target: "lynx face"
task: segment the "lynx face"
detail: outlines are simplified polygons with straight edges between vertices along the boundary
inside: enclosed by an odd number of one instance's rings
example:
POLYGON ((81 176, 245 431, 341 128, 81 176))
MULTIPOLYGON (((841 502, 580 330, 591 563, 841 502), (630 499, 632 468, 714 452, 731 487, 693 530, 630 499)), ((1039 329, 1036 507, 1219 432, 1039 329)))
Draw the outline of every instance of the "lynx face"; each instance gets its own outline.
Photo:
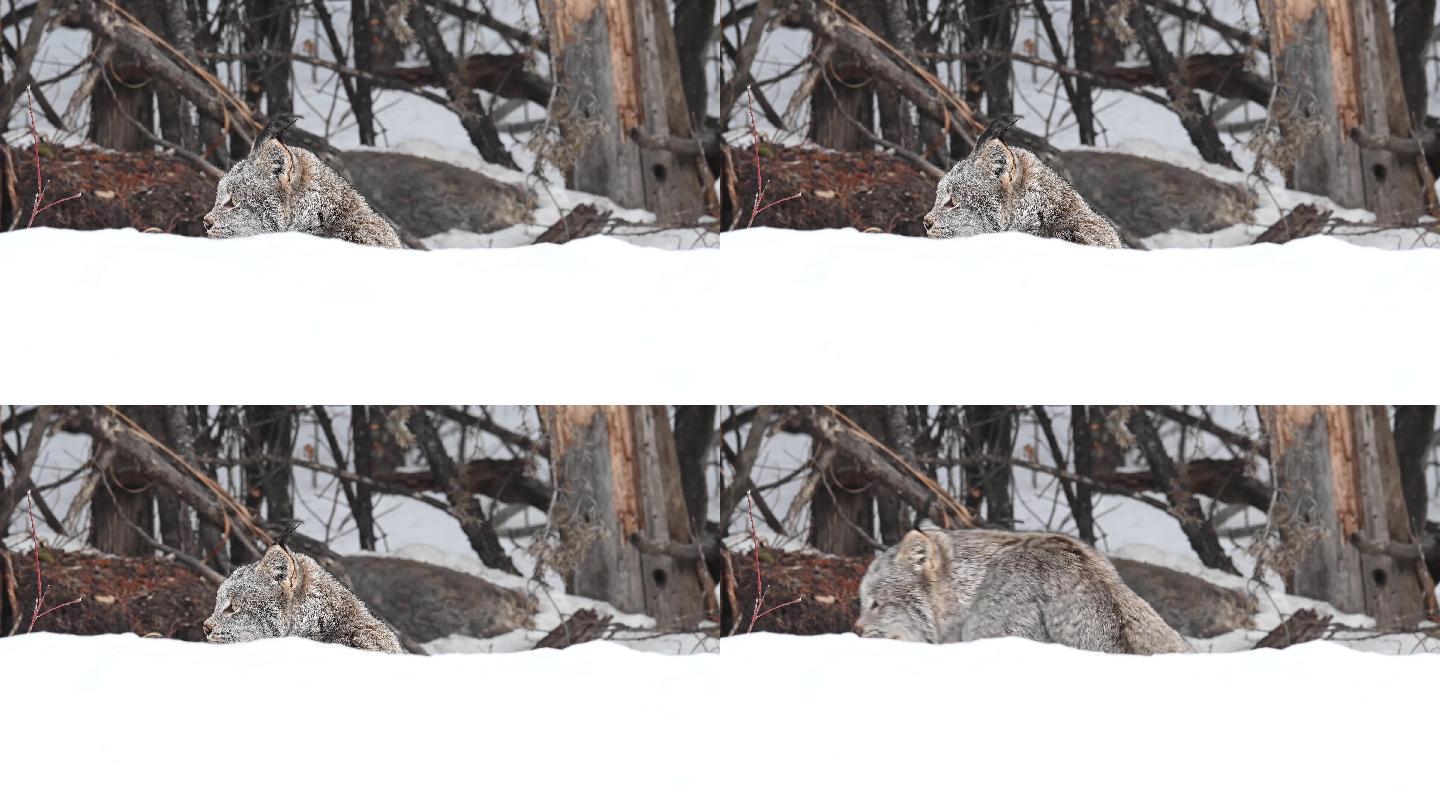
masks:
POLYGON ((293 160, 288 148, 273 139, 261 146, 255 153, 234 165, 218 184, 214 207, 203 219, 210 238, 234 238, 287 230, 290 190, 289 177, 293 160))
POLYGON ((207 641, 214 643, 230 643, 282 636, 288 634, 286 582, 291 578, 290 564, 284 555, 272 548, 261 561, 237 568, 221 585, 217 593, 214 612, 204 623, 207 641))
POLYGON ((878 554, 871 564, 860 584, 861 613, 856 625, 857 632, 864 637, 938 643, 939 637, 930 590, 932 584, 927 580, 923 561, 917 563, 913 558, 912 551, 903 544, 878 554))
POLYGON ((991 140, 978 147, 975 153, 955 165, 938 183, 933 209, 923 218, 929 238, 953 238, 1006 230, 1005 202, 1014 165, 1014 154, 999 141, 991 140))

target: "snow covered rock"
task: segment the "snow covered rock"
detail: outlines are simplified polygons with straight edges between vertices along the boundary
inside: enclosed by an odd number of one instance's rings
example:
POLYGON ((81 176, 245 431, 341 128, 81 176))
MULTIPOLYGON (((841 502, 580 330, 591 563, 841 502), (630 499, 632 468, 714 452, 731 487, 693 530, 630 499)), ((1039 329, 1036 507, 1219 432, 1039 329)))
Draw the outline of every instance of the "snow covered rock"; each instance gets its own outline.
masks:
POLYGON ((487 638, 530 626, 536 607, 533 599, 529 596, 452 569, 427 563, 392 557, 359 555, 345 557, 333 565, 344 571, 357 596, 372 610, 407 636, 422 643, 452 635, 487 638))
POLYGON ((535 202, 529 191, 471 170, 436 160, 404 154, 366 150, 342 152, 343 161, 359 191, 374 208, 412 234, 425 237, 452 230, 488 233, 529 221, 535 202))
POLYGON ((1115 152, 1076 150, 1063 153, 1064 166, 1070 173, 1074 186, 1090 204, 1122 227, 1142 237, 1174 229, 1199 233, 1208 233, 1249 221, 1254 200, 1246 189, 1214 179, 1190 169, 1153 159, 1115 152))
POLYGON ((1167 623, 1187 638, 1210 638, 1239 629, 1254 627, 1253 615, 1257 608, 1253 596, 1212 583, 1193 575, 1150 563, 1111 557, 1111 561, 1125 583, 1156 610, 1167 623))

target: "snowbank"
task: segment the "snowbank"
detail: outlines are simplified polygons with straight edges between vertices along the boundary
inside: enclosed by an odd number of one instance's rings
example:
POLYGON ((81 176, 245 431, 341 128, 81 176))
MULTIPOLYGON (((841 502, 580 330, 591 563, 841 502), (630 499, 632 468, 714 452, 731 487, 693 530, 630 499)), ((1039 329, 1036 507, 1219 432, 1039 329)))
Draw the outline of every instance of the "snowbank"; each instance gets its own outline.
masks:
POLYGON ((795 637, 763 634, 724 640, 719 665, 733 683, 749 685, 744 714, 722 733, 735 741, 720 749, 737 753, 732 788, 745 806, 764 807, 1048 807, 1159 808, 1380 806, 1406 799, 1431 803, 1435 711, 1422 697, 1440 674, 1440 656, 1385 656, 1355 652, 1329 643, 1230 655, 1110 656, 1014 639, 936 646, 838 636, 795 637))
POLYGON ((668 656, 635 652, 604 642, 517 655, 387 656, 289 638, 226 647, 123 636, 74 637, 40 633, 0 640, 0 668, 11 696, 0 740, 8 807, 100 807, 139 800, 147 807, 313 807, 567 807, 620 806, 714 807, 715 757, 701 699, 716 670, 708 656, 668 656))
POLYGON ((32 366, 10 376, 12 398, 51 401, 394 401, 484 402, 1141 401, 1424 401, 1440 398, 1440 379, 1393 346, 1429 345, 1440 280, 1440 250, 1381 251, 1325 237, 1219 251, 1107 251, 1011 233, 942 241, 847 231, 792 232, 761 229, 724 235, 721 250, 668 252, 599 237, 573 243, 497 250, 387 251, 291 234, 223 242, 120 231, 77 233, 41 229, 0 235, 0 268, 8 295, 4 336, 38 350, 32 366), (161 378, 135 372, 136 346, 162 347, 161 378), (295 374, 252 370, 247 360, 290 357, 295 374), (1172 338, 1213 348, 1200 356, 1178 351, 1172 338), (246 320, 216 322, 213 300, 246 320), (975 347, 973 336, 1004 335, 1000 347, 975 347))
POLYGON ((1041 807, 1388 806, 1407 799, 1426 807, 1436 713, 1423 697, 1440 676, 1440 656, 1381 657, 1321 642, 1281 651, 1146 658, 1101 655, 1011 639, 939 647, 841 636, 802 637, 759 635, 727 639, 720 655, 670 656, 633 652, 605 642, 513 655, 398 657, 286 638, 224 647, 122 636, 76 637, 39 634, 0 640, 0 666, 14 695, 0 740, 0 760, 7 764, 7 806, 111 806, 118 797, 144 797, 145 806, 294 807, 317 801, 333 807, 836 807, 1041 807))

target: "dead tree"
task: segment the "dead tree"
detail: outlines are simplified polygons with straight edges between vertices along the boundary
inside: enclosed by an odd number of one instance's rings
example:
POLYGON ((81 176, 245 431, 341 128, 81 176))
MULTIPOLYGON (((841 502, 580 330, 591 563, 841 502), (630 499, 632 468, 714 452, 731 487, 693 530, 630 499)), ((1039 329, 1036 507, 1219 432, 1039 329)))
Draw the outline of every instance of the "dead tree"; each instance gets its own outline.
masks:
POLYGON ((1368 614, 1384 625, 1412 625, 1425 617, 1429 582, 1407 514, 1395 445, 1384 406, 1275 406, 1262 409, 1270 436, 1272 466, 1277 494, 1270 521, 1278 530, 1281 544, 1274 554, 1290 592, 1328 602, 1343 611, 1368 614))
POLYGON ((618 0, 601 4, 588 0, 541 0, 541 5, 547 24, 557 89, 549 110, 561 131, 570 187, 607 196, 623 206, 653 210, 668 219, 693 220, 710 208, 702 156, 662 148, 663 143, 694 140, 690 115, 685 98, 674 37, 664 0, 618 0))
POLYGON ((548 435, 556 498, 550 517, 560 536, 568 589, 573 593, 607 601, 621 611, 648 614, 661 623, 693 625, 705 616, 707 583, 685 505, 674 438, 663 406, 555 406, 540 408, 548 435))
POLYGON ((1402 86, 1395 39, 1384 0, 1330 0, 1319 4, 1305 0, 1261 0, 1277 87, 1276 103, 1270 109, 1284 139, 1284 153, 1294 157, 1288 171, 1288 184, 1295 189, 1326 195, 1341 205, 1371 210, 1383 219, 1415 219, 1433 199, 1433 182, 1421 154, 1392 151, 1393 142, 1413 142, 1414 133, 1402 86))

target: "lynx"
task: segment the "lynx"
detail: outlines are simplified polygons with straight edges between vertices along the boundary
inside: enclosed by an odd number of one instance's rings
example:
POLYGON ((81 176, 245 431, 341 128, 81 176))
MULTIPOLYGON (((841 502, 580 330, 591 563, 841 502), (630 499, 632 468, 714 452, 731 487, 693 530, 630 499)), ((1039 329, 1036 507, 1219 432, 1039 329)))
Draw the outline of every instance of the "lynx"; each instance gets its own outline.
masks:
POLYGON ((1112 224, 1087 205, 1078 193, 1030 151, 1003 143, 1003 134, 1018 118, 1012 115, 997 119, 983 132, 970 156, 956 164, 938 183, 934 207, 923 219, 930 238, 950 238, 1005 231, 1015 231, 1082 244, 1116 248, 1125 247, 1112 224))
POLYGON ((1078 540, 1063 535, 985 530, 933 530, 909 532, 895 547, 876 555, 860 585, 861 613, 856 628, 863 636, 942 643, 1006 636, 1016 636, 1101 652, 1145 654, 1191 651, 1184 639, 1124 583, 1104 556, 1078 540))
POLYGON ((234 238, 266 233, 294 231, 361 244, 397 248, 405 247, 393 228, 367 204, 361 195, 310 151, 284 144, 279 136, 295 122, 296 116, 277 116, 255 140, 249 155, 232 168, 218 183, 214 208, 202 219, 210 238, 234 238))
POLYGON ((280 541, 270 547, 259 561, 237 568, 219 587, 213 614, 203 624, 207 640, 213 643, 233 643, 280 636, 297 636, 323 642, 389 653, 406 653, 394 630, 373 616, 361 601, 310 557, 292 552, 280 541))

